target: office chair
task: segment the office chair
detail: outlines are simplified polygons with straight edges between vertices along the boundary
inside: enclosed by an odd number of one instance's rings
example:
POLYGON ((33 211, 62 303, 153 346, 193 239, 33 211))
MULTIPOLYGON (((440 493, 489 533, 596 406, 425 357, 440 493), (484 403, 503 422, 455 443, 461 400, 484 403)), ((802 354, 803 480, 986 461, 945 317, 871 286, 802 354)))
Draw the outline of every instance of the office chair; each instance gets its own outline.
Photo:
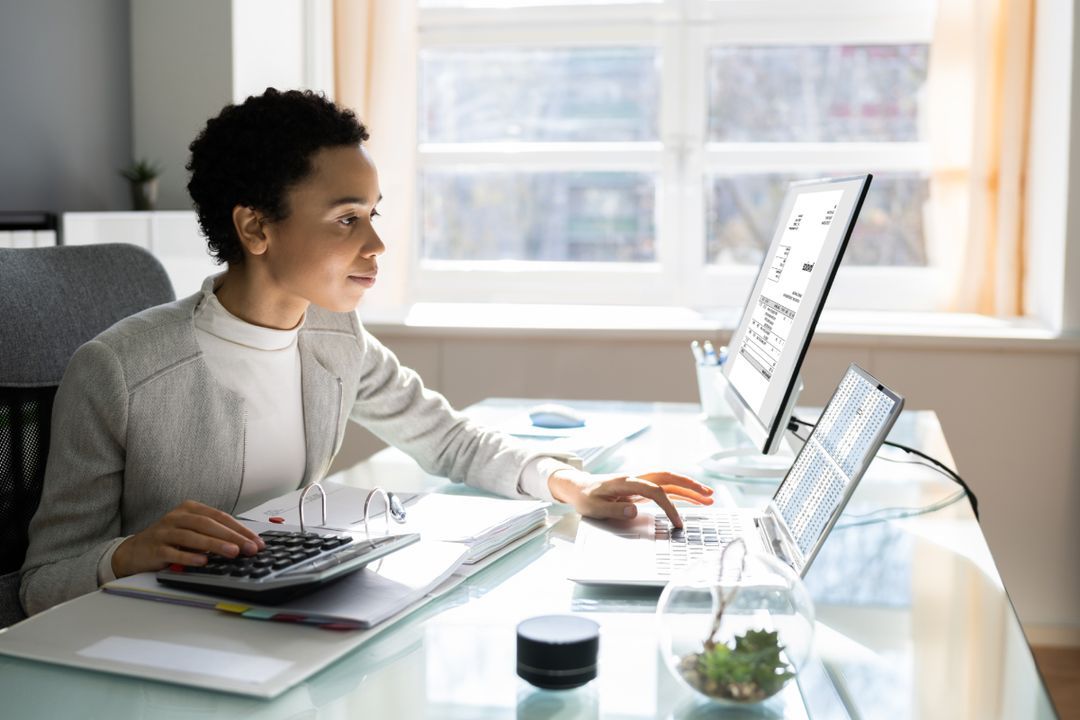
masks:
POLYGON ((161 264, 148 251, 133 245, 103 244, 22 249, 0 249, 0 627, 5 627, 25 617, 18 599, 19 573, 28 545, 28 525, 39 503, 49 445, 52 403, 67 364, 77 348, 122 318, 148 307, 175 300, 173 287, 161 264))

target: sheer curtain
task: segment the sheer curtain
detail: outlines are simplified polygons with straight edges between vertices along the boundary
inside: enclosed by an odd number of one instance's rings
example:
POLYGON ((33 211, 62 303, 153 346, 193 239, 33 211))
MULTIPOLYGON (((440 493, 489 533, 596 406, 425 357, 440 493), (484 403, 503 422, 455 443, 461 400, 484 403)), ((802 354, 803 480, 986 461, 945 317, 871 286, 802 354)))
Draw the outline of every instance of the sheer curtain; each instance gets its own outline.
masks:
POLYGON ((395 307, 405 303, 407 291, 407 272, 411 262, 415 198, 416 114, 417 91, 416 84, 417 45, 416 3, 412 0, 334 0, 335 96, 337 102, 354 110, 368 128, 371 138, 366 144, 378 170, 383 199, 379 207, 380 215, 375 224, 388 249, 381 265, 378 291, 363 300, 365 308, 395 307))
POLYGON ((954 290, 944 309, 1007 316, 1023 315, 1024 249, 1023 227, 1031 93, 1032 43, 1034 0, 939 0, 928 78, 928 137, 932 155, 930 220, 934 251, 954 290))

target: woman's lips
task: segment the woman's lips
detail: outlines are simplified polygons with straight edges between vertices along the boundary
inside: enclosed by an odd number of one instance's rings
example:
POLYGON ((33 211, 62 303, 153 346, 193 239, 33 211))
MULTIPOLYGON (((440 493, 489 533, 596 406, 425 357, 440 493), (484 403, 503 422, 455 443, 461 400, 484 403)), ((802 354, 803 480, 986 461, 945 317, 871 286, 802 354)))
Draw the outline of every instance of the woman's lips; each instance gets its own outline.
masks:
POLYGON ((350 275, 348 279, 353 282, 362 286, 365 288, 369 288, 373 287, 376 281, 376 276, 372 275, 362 276, 350 275))

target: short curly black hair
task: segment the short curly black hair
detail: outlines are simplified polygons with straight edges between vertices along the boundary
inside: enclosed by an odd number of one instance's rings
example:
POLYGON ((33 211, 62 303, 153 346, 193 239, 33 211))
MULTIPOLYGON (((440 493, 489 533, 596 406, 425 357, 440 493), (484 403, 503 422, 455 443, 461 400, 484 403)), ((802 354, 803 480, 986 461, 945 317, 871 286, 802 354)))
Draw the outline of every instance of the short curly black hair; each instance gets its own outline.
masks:
POLYGON ((248 97, 242 104, 226 106, 217 117, 212 118, 189 146, 191 156, 186 168, 191 174, 187 187, 196 209, 199 223, 212 255, 218 263, 238 263, 243 261, 243 252, 233 224, 232 212, 235 206, 251 207, 262 213, 273 223, 289 216, 285 192, 312 173, 312 156, 324 147, 357 146, 369 137, 367 130, 352 111, 337 106, 320 93, 292 90, 282 92, 268 87, 262 95, 248 97))

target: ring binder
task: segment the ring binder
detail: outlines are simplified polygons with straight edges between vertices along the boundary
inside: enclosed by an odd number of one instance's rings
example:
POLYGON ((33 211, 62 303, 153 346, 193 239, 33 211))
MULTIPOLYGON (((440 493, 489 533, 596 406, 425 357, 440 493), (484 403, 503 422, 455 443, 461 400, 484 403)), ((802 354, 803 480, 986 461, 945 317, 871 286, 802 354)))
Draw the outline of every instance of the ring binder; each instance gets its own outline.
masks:
MULTIPOLYGON (((398 524, 404 524, 407 518, 404 504, 391 492, 377 486, 367 493, 364 503, 363 519, 365 539, 371 540, 370 525, 371 500, 376 494, 382 498, 386 512, 386 529, 384 536, 390 535, 390 520, 393 519, 398 524)), ((302 490, 298 500, 298 512, 300 531, 306 532, 304 507, 308 493, 316 488, 319 492, 321 503, 321 514, 320 527, 325 527, 327 523, 327 495, 321 483, 317 481, 302 490)))

